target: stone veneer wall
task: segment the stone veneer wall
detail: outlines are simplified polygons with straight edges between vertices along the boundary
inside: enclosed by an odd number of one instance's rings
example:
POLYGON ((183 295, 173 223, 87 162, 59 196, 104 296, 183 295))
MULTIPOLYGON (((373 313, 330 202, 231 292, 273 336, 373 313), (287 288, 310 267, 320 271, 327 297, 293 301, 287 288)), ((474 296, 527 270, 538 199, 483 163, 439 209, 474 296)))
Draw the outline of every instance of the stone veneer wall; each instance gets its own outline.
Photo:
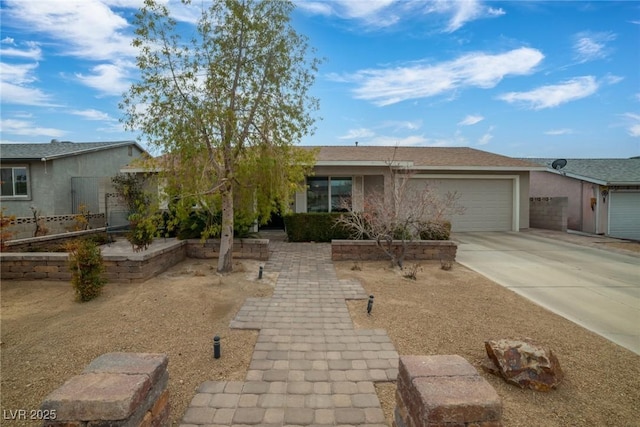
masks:
MULTIPOLYGON (((382 250, 377 246, 375 241, 367 240, 332 240, 331 244, 332 252, 332 260, 337 261, 353 260, 357 261, 374 260, 383 260, 387 258, 382 250)), ((435 241, 417 240, 415 241, 407 242, 407 247, 405 255, 405 260, 441 260, 454 261, 457 250, 457 245, 451 241, 435 241)), ((402 247, 402 241, 393 241, 393 247, 396 252, 400 251, 402 247)))
POLYGON ((568 205, 568 197, 532 197, 530 200, 530 227, 535 228, 563 231, 567 231, 567 227, 568 219, 567 215, 568 205))
POLYGON ((502 402, 495 390, 486 380, 479 375, 476 369, 459 355, 436 355, 434 356, 399 356, 399 373, 397 379, 396 406, 394 413, 393 427, 442 427, 446 426, 491 427, 501 426, 502 402))
POLYGON ((41 406, 41 413, 45 419, 43 426, 68 426, 79 427, 102 426, 118 427, 131 426, 150 427, 165 426, 169 425, 169 394, 167 388, 169 375, 167 370, 168 358, 165 354, 135 353, 107 353, 93 360, 80 375, 74 376, 47 396, 41 406))
MULTIPOLYGON (((203 244, 199 239, 181 241, 177 244, 160 250, 148 251, 124 255, 109 255, 103 256, 106 269, 106 277, 109 282, 143 282, 155 276, 188 257, 195 258, 214 258, 218 256, 219 241, 211 240, 203 244)), ((37 279, 67 281, 71 281, 71 273, 69 269, 69 257, 67 253, 44 252, 40 253, 24 253, 2 252, 0 256, 0 280, 32 280, 37 279)), ((237 239, 234 244, 233 257, 239 259, 269 260, 269 239, 237 239)))
MULTIPOLYGON (((109 282, 142 282, 151 278, 186 258, 185 242, 153 253, 141 253, 129 255, 109 255, 103 257, 105 268, 105 276, 109 282)), ((71 273, 69 267, 69 253, 42 252, 44 253, 0 253, 0 260, 1 264, 0 275, 1 280, 13 279, 18 280, 30 280, 37 279, 67 281, 71 281, 71 273)))

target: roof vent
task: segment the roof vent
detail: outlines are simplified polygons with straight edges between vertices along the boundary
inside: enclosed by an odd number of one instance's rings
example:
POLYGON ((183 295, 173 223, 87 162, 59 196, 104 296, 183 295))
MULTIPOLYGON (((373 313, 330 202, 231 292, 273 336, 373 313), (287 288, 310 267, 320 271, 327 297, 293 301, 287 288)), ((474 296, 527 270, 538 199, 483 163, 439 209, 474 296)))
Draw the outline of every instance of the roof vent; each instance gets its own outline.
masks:
POLYGON ((558 170, 562 169, 563 168, 567 165, 567 160, 565 159, 555 159, 557 160, 553 161, 551 165, 553 169, 558 170))

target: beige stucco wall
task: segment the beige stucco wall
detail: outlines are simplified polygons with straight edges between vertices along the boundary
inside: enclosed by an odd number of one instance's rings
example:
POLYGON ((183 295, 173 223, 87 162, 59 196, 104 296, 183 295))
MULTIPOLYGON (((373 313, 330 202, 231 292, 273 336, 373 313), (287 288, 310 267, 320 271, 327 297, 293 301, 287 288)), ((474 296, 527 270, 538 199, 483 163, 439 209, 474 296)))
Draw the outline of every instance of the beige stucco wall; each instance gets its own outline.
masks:
MULTIPOLYGON (((383 188, 388 197, 391 193, 391 182, 389 168, 385 166, 375 167, 370 167, 362 166, 356 167, 324 166, 314 168, 314 176, 353 177, 355 183, 361 182, 355 177, 363 177, 364 187, 364 191, 354 190, 353 201, 355 208, 362 206, 363 198, 372 193, 372 188, 383 188)), ((444 175, 451 174, 460 175, 463 179, 465 175, 503 176, 508 177, 517 175, 519 184, 519 229, 524 229, 529 228, 529 211, 530 183, 528 171, 522 172, 508 172, 480 171, 422 171, 416 172, 422 174, 431 174, 444 175)), ((300 192, 296 194, 294 206, 294 212, 306 212, 306 192, 300 192)))

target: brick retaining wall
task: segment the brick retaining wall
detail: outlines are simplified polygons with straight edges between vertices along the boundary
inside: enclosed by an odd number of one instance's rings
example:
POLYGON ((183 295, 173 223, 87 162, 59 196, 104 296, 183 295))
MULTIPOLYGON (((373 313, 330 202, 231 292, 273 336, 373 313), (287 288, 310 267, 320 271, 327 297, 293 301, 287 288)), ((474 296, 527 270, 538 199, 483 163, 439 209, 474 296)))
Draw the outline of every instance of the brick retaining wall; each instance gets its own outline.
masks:
MULTIPOLYGON (((186 254, 185 243, 149 253, 145 253, 125 255, 111 255, 103 256, 105 267, 105 276, 109 282, 142 282, 151 278, 164 271, 170 267, 185 259, 186 254)), ((0 253, 0 279, 5 280, 32 280, 36 279, 66 281, 70 281, 72 276, 69 267, 69 253, 44 252, 42 253, 0 253)))
POLYGON ((168 425, 170 408, 167 386, 169 375, 167 370, 168 358, 165 354, 136 353, 107 353, 93 360, 80 375, 74 376, 46 397, 41 406, 41 413, 44 420, 44 426, 71 426, 75 427, 106 426, 114 427, 135 426, 154 427, 168 425))
MULTIPOLYGON (((237 259, 244 259, 269 260, 269 239, 234 239, 233 257, 237 259)), ((191 258, 207 259, 212 258, 218 258, 219 254, 220 241, 211 239, 203 242, 197 239, 188 240, 187 251, 187 256, 191 258)))
MULTIPOLYGON (((106 269, 106 277, 109 282, 143 282, 155 276, 188 257, 195 258, 218 258, 219 241, 209 240, 204 243, 197 239, 181 241, 174 245, 163 249, 123 255, 104 255, 103 258, 106 269)), ((71 281, 71 273, 69 269, 69 255, 65 253, 44 252, 38 253, 25 253, 4 252, 0 254, 0 280, 32 280, 36 279, 66 281, 71 281)), ((233 257, 239 259, 269 260, 269 239, 239 239, 235 241, 233 257)))
MULTIPOLYGON (((337 261, 353 260, 357 261, 376 260, 385 260, 387 258, 383 251, 377 246, 375 241, 369 240, 332 240, 331 244, 332 254, 332 260, 337 261)), ((442 259, 451 261, 455 260, 457 249, 457 245, 451 241, 437 241, 417 240, 415 241, 407 242, 407 247, 405 255, 405 260, 438 260, 442 259)), ((402 247, 402 241, 399 240, 392 243, 393 247, 396 252, 400 251, 402 247)))
POLYGON ((393 427, 436 427, 451 426, 496 427, 501 426, 502 403, 494 388, 478 374, 477 370, 463 358, 457 355, 438 355, 434 356, 399 356, 399 371, 397 380, 396 404, 393 427))

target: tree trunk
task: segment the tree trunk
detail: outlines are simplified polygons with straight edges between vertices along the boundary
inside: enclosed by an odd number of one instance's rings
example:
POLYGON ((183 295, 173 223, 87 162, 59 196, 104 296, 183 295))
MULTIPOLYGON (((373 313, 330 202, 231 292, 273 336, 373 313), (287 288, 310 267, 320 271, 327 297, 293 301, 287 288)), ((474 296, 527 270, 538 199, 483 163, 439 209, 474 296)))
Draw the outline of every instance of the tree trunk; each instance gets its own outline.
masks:
POLYGON ((233 185, 229 182, 225 186, 222 191, 222 222, 220 248, 217 271, 221 273, 232 272, 233 235, 234 223, 233 185))

